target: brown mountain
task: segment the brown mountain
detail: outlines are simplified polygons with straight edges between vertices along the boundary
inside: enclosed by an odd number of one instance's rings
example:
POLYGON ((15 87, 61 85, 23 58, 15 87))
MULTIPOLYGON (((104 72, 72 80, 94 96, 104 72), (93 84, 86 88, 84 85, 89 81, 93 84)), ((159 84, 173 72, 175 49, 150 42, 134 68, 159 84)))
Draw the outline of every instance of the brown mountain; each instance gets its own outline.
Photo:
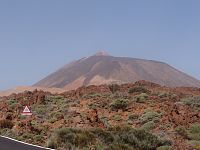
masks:
POLYGON ((140 80, 144 80, 149 81, 160 84, 165 86, 176 87, 180 86, 195 87, 200 87, 200 81, 176 69, 165 63, 151 60, 137 59, 136 58, 118 57, 109 56, 106 52, 100 52, 96 54, 87 58, 83 58, 77 61, 71 62, 73 63, 68 64, 57 71, 48 76, 37 83, 34 86, 50 88, 54 87, 55 88, 63 88, 67 90, 75 89, 81 86, 94 85, 106 84, 115 83, 127 83, 134 82, 140 80))

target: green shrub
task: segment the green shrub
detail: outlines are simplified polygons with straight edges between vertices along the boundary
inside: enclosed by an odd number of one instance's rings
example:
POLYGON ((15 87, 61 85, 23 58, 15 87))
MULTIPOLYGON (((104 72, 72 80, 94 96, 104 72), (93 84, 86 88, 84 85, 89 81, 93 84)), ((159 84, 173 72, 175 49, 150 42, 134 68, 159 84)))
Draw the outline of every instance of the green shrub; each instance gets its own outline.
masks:
POLYGON ((188 144, 193 147, 198 149, 200 148, 200 141, 192 140, 191 140, 187 142, 189 143, 188 144), (197 148, 197 147, 198 147, 199 148, 197 148))
POLYGON ((185 127, 179 126, 181 127, 178 127, 175 129, 176 133, 185 138, 187 138, 187 129, 186 131, 185 127))
POLYGON ((64 96, 60 95, 47 95, 46 97, 45 95, 45 100, 46 102, 50 102, 57 105, 62 105, 68 102, 65 98, 64 96))
POLYGON ((57 120, 64 119, 63 113, 62 113, 58 111, 56 112, 52 112, 50 115, 51 118, 55 118, 57 120))
POLYGON ((120 141, 123 141, 123 143, 128 144, 133 147, 136 148, 143 150, 153 150, 160 146, 162 146, 162 141, 155 136, 143 130, 141 130, 131 129, 131 130, 123 132, 119 132, 119 137, 120 141))
POLYGON ((12 129, 12 128, 14 125, 12 122, 12 121, 5 119, 4 120, 0 120, 0 127, 1 129, 5 128, 12 129))
POLYGON ((143 130, 137 130, 130 127, 112 127, 107 130, 99 129, 100 128, 87 130, 72 129, 66 128, 57 130, 51 137, 49 141, 48 140, 47 145, 49 148, 64 149, 87 149, 90 147, 96 148, 98 150, 104 150, 102 149, 111 150, 132 150, 136 149, 141 150, 154 150, 158 147, 164 145, 164 142, 154 135, 150 133, 143 130))
POLYGON ((57 149, 58 147, 58 145, 54 139, 50 139, 49 141, 48 139, 47 146, 47 147, 53 149, 57 149))
POLYGON ((121 116, 119 115, 114 115, 113 118, 113 120, 118 121, 122 120, 121 119, 121 116))
POLYGON ((146 93, 142 93, 140 94, 135 96, 134 98, 136 102, 141 103, 145 103, 148 98, 148 95, 146 93))
POLYGON ((1 129, 0 127, 0 135, 8 137, 11 137, 15 139, 19 136, 15 136, 17 135, 13 132, 14 131, 8 128, 5 128, 1 129))
POLYGON ((18 103, 17 102, 17 100, 13 99, 9 99, 8 101, 7 99, 7 103, 10 107, 10 105, 18 103))
POLYGON ((88 103, 88 108, 93 109, 97 109, 98 107, 98 105, 94 103, 90 103, 89 105, 88 103))
POLYGON ((8 106, 9 111, 13 111, 14 110, 19 106, 20 106, 20 105, 17 100, 13 99, 10 99, 6 101, 8 106))
POLYGON ((192 126, 188 131, 188 137, 193 140, 199 140, 200 142, 200 124, 196 124, 192 125, 192 126))
POLYGON ((111 132, 98 128, 96 128, 91 131, 95 136, 96 134, 96 138, 97 136, 98 138, 102 143, 108 145, 106 144, 110 144, 114 142, 114 136, 111 132))
POLYGON ((169 96, 170 94, 167 92, 159 92, 158 95, 158 97, 163 98, 165 98, 169 96))
POLYGON ((113 100, 113 101, 110 105, 111 109, 113 110, 124 109, 128 106, 128 100, 126 99, 115 99, 117 100, 113 100))
POLYGON ((45 115, 43 114, 47 113, 47 106, 45 105, 38 105, 35 109, 36 113, 39 115, 45 115))
POLYGON ((149 93, 149 91, 145 88, 142 86, 135 86, 137 87, 133 87, 129 89, 128 93, 132 94, 133 93, 149 93))
POLYGON ((87 131, 82 131, 84 132, 76 133, 75 144, 77 147, 85 147, 83 146, 87 145, 93 140, 94 136, 94 135, 87 131))
POLYGON ((107 129, 108 127, 109 129, 110 125, 108 121, 109 119, 106 117, 101 117, 100 120, 107 129))
POLYGON ((105 146, 101 144, 96 144, 95 146, 95 150, 104 150, 105 148, 105 146))
POLYGON ((139 118, 139 115, 137 114, 133 114, 129 115, 128 119, 131 120, 135 120, 139 118))
POLYGON ((22 137, 24 140, 29 139, 31 139, 32 140, 34 136, 32 133, 28 132, 27 133, 23 133, 22 137))
POLYGON ((92 142, 92 141, 94 137, 94 136, 91 132, 83 130, 84 131, 78 130, 65 128, 61 128, 63 129, 60 129, 56 131, 54 136, 51 139, 47 145, 49 147, 51 146, 52 148, 52 145, 58 147, 59 144, 60 145, 65 144, 69 146, 71 145, 75 145, 76 147, 80 147, 82 148, 92 142), (56 142, 58 145, 55 145, 56 142))
POLYGON ((187 98, 181 99, 181 103, 182 102, 187 105, 188 105, 197 110, 200 110, 200 97, 191 97, 187 98))
POLYGON ((155 150, 171 150, 171 147, 169 146, 162 146, 160 147, 159 147, 155 150))
POLYGON ((62 128, 64 129, 60 129, 56 132, 57 138, 57 140, 62 142, 65 143, 65 142, 68 143, 66 142, 73 144, 75 144, 75 134, 73 130, 74 129, 66 129, 62 128))
POLYGON ((141 126, 140 129, 147 131, 149 131, 153 129, 154 129, 155 125, 156 124, 152 121, 150 121, 146 123, 141 126))
POLYGON ((111 132, 120 133, 118 132, 122 133, 120 132, 126 132, 131 130, 133 128, 130 126, 125 125, 122 125, 118 126, 112 126, 108 128, 108 131, 111 132))
POLYGON ((143 124, 148 122, 151 121, 155 121, 159 120, 159 119, 161 115, 159 113, 152 111, 148 111, 144 113, 139 119, 143 124))
POLYGON ((41 141, 43 138, 43 136, 41 135, 37 135, 33 138, 38 142, 41 141))
POLYGON ((134 150, 134 148, 126 144, 112 143, 114 144, 110 144, 105 150, 134 150))

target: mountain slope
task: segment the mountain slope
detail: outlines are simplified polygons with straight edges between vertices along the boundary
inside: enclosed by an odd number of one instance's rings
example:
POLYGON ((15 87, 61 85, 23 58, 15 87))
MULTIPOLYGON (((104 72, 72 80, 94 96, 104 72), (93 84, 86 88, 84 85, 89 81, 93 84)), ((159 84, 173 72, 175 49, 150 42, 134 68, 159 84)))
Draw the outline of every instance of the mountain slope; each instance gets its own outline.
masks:
POLYGON ((77 89, 59 94, 52 94, 48 92, 38 91, 20 93, 0 98, 0 119, 1 135, 7 136, 9 132, 9 137, 19 139, 26 143, 28 134, 28 142, 35 145, 46 146, 58 149, 71 149, 72 145, 76 149, 92 148, 97 149, 96 145, 101 145, 101 149, 115 149, 140 150, 156 150, 162 143, 171 146, 171 150, 189 150, 196 149, 196 144, 192 144, 195 139, 195 143, 199 144, 200 113, 199 109, 200 101, 200 88, 173 88, 165 87, 149 82, 142 81, 134 83, 126 84, 116 86, 115 90, 107 85, 82 87, 77 89), (22 118, 21 113, 27 104, 33 113, 32 116, 22 118), (122 147, 122 148, 117 145, 114 148, 109 146, 119 143, 132 148, 122 147), (64 137, 70 137, 70 140, 60 140, 64 137), (158 139, 160 144, 155 144, 158 139), (42 137, 37 140, 39 134, 42 137), (155 135, 157 138, 150 136, 155 135))
POLYGON ((200 81, 168 65, 168 64, 156 61, 140 59, 132 58, 120 57, 116 57, 110 56, 105 53, 99 53, 87 58, 83 58, 77 61, 68 64, 54 73, 48 76, 34 85, 35 86, 51 88, 51 87, 58 88, 63 88, 67 90, 75 89, 81 86, 106 84, 113 83, 123 83, 134 82, 140 80, 145 80, 157 83, 163 85, 172 87, 181 86, 196 87, 200 87, 200 81))

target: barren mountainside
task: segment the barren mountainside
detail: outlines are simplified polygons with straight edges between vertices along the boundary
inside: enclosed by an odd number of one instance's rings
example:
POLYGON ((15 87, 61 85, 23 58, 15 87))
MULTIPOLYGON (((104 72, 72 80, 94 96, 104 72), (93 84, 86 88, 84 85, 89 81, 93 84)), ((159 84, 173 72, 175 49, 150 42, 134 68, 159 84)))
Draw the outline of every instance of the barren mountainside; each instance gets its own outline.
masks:
POLYGON ((67 150, 71 149, 82 150, 87 150, 91 149, 100 150, 195 150, 199 149, 200 143, 200 88, 174 88, 164 87, 154 83, 143 81, 139 81, 135 83, 106 85, 82 87, 75 90, 69 91, 59 94, 53 94, 39 90, 29 91, 4 97, 0 97, 0 135, 7 136, 22 141, 59 150, 67 150), (32 116, 22 116, 21 113, 26 105, 28 105, 33 114, 32 116))
POLYGON ((115 83, 128 83, 135 82, 140 80, 144 80, 160 84, 161 85, 173 87, 185 86, 188 87, 200 87, 200 81, 172 67, 165 63, 160 62, 156 61, 132 58, 122 57, 115 57, 107 55, 105 52, 101 52, 87 58, 83 58, 79 60, 66 65, 57 71, 48 76, 37 83, 34 86, 50 88, 54 87, 55 88, 63 88, 69 90, 75 89, 82 86, 95 85, 115 83))

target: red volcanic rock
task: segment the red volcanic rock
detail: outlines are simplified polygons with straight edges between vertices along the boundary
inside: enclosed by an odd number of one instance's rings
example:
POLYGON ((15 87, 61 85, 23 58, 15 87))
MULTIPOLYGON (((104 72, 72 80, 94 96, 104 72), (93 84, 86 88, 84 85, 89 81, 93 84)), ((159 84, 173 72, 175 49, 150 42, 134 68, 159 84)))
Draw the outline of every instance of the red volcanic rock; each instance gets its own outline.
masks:
POLYGON ((107 128, 115 126, 129 125, 135 128, 139 128, 143 125, 141 119, 146 112, 155 112, 151 114, 160 114, 155 118, 154 127, 151 132, 156 133, 162 133, 174 143, 172 145, 173 149, 181 149, 185 150, 190 148, 187 143, 187 140, 175 133, 175 129, 180 126, 182 126, 187 129, 193 124, 200 123, 200 112, 195 110, 190 106, 183 104, 179 99, 194 96, 200 96, 200 92, 195 88, 174 88, 164 87, 150 82, 140 81, 135 83, 129 83, 118 85, 117 91, 111 92, 111 91, 108 85, 95 86, 81 87, 76 90, 70 91, 60 94, 52 94, 48 92, 40 91, 36 90, 32 92, 28 91, 22 93, 16 94, 1 98, 0 103, 0 118, 10 120, 15 124, 13 132, 17 134, 22 134, 25 132, 29 132, 33 134, 38 134, 42 131, 42 135, 45 130, 44 141, 46 141, 50 133, 56 128, 71 127, 84 129, 100 127, 101 128, 107 128), (141 103, 135 101, 135 96, 141 93, 129 93, 129 89, 133 87, 138 87, 139 85, 147 90, 148 98, 141 103), (123 111, 119 109, 113 112, 110 106, 116 99, 124 99, 128 102, 128 106, 123 111), (27 104, 34 107, 33 116, 24 118, 20 114, 23 108, 27 104), (167 93, 164 98, 159 96, 160 92, 167 93), (51 100, 47 101, 46 96, 51 96, 51 100))

